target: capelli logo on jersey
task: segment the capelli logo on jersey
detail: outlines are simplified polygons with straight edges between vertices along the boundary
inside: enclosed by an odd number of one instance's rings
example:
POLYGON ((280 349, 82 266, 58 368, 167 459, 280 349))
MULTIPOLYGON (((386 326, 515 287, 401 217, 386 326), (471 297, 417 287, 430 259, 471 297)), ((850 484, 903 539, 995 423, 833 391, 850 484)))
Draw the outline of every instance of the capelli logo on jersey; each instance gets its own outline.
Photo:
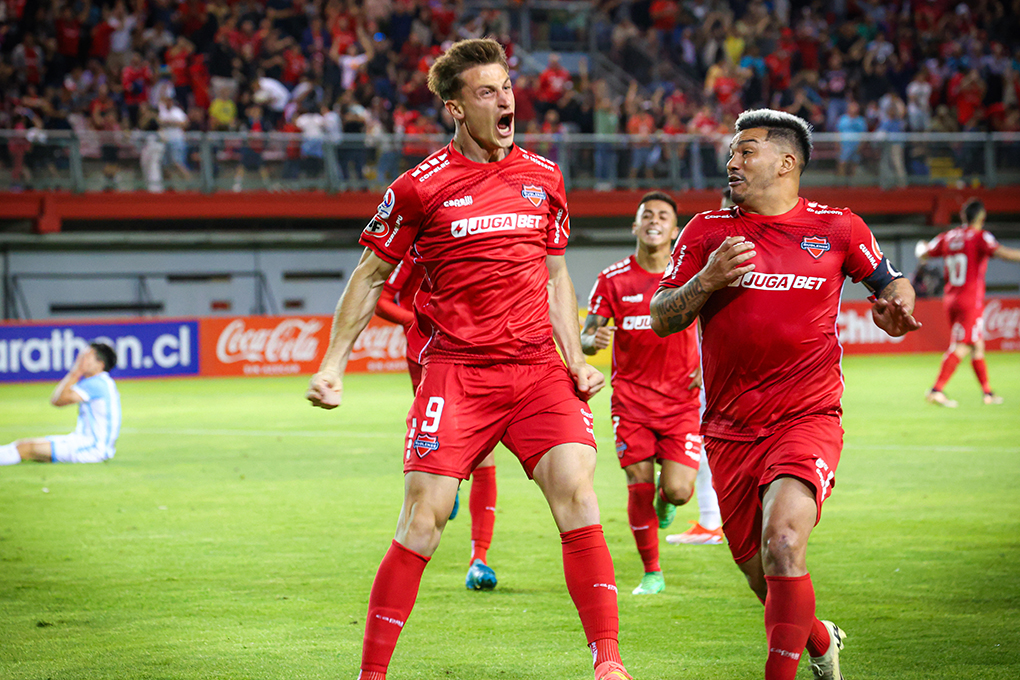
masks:
POLYGON ((462 197, 445 201, 444 200, 443 207, 464 207, 469 206, 473 204, 473 197, 470 195, 462 197))
POLYGON ((623 302, 634 303, 639 303, 643 301, 643 294, 637 294, 633 295, 625 295, 621 298, 623 302))
POLYGON ((651 329, 651 315, 644 315, 642 316, 632 316, 624 317, 622 325, 623 330, 640 330, 651 329))
POLYGON ((755 272, 750 272, 730 283, 728 287, 740 287, 757 290, 778 291, 788 291, 792 289, 819 290, 824 282, 825 278, 786 274, 771 274, 755 272))
POLYGON ((522 185, 522 196, 533 204, 537 208, 548 198, 544 188, 536 185, 522 185))
POLYGON ((419 183, 423 182, 440 170, 449 165, 448 153, 444 153, 436 157, 428 159, 415 168, 415 170, 411 173, 411 177, 418 179, 419 183))
POLYGON ((451 235, 455 238, 462 238, 466 236, 493 232, 510 231, 517 229, 542 229, 544 216, 521 214, 504 214, 470 218, 453 221, 451 225, 451 235))

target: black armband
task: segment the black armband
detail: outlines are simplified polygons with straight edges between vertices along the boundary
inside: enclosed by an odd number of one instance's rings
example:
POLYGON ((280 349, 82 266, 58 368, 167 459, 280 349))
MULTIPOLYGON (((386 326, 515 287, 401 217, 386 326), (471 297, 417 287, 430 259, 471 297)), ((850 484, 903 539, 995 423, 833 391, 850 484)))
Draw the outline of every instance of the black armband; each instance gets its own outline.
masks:
POLYGON ((877 295, 895 280, 904 278, 903 274, 896 270, 889 261, 887 257, 884 256, 872 273, 861 281, 873 294, 868 298, 874 303, 877 295))

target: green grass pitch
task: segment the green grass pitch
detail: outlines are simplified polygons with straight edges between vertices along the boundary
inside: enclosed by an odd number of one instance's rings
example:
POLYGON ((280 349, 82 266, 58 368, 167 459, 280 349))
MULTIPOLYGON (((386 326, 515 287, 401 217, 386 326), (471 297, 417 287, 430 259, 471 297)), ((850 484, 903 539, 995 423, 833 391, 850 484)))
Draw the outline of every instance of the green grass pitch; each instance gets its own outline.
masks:
MULTIPOLYGON (((403 420, 411 395, 406 375, 348 377, 344 407, 327 413, 303 402, 305 378, 123 381, 124 427, 116 458, 104 465, 28 465, 0 468, 0 679, 266 678, 355 678, 370 582, 391 537, 402 494, 401 460, 403 420)), ((994 385, 1007 403, 987 408, 966 362, 946 391, 961 402, 957 410, 938 409, 921 399, 939 367, 937 355, 846 358, 846 443, 836 489, 810 542, 809 559, 821 617, 833 619, 850 634, 842 662, 847 679, 1020 678, 1020 354, 992 354, 987 358, 994 385)), ((499 495, 495 540, 489 558, 501 581, 493 593, 468 592, 464 587, 470 533, 467 508, 452 522, 424 577, 419 598, 391 662, 391 680, 521 680, 590 678, 590 657, 563 582, 558 535, 540 494, 507 451, 497 451, 499 495)), ((596 484, 620 590, 621 644, 627 666, 638 680, 761 678, 765 652, 762 610, 722 546, 661 546, 668 589, 660 596, 631 597, 642 571, 626 521, 625 481, 613 454, 607 393, 593 400, 601 451, 596 484)), ((46 405, 52 384, 0 386, 0 440, 59 433, 73 428, 74 411, 46 405)), ((682 508, 672 531, 682 531, 697 509, 682 508)), ((811 677, 804 663, 798 678, 811 677)))

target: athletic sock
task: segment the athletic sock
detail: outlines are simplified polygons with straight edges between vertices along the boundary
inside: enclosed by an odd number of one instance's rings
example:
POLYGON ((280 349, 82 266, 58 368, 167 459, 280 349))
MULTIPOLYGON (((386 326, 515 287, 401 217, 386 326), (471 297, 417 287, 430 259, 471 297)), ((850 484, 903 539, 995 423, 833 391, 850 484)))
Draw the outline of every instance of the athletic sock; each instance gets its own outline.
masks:
POLYGON ((829 630, 817 617, 812 622, 811 629, 806 646, 810 656, 819 657, 823 655, 828 651, 832 641, 829 630))
POLYGON ((637 483, 628 485, 628 519, 645 572, 662 571, 659 562, 658 521, 654 505, 656 486, 652 483, 637 483))
POLYGON ((940 370, 935 384, 932 389, 936 391, 941 391, 952 376, 960 361, 956 354, 951 352, 948 352, 944 354, 940 370))
POLYGON ((497 494, 495 466, 478 467, 473 471, 470 491, 469 504, 471 519, 471 542, 472 552, 469 564, 473 564, 477 558, 486 564, 487 550, 491 544, 495 519, 495 509, 497 494))
POLYGON ((699 511, 699 522, 704 529, 714 530, 721 528, 721 516, 717 496, 712 483, 712 474, 707 459, 707 455, 703 452, 696 479, 695 485, 699 511))
POLYGON ((0 447, 0 465, 11 465, 21 463, 21 457, 14 442, 0 447))
POLYGON ((394 540, 382 561, 376 575, 371 592, 367 616, 361 667, 362 680, 384 680, 388 665, 401 631, 414 605, 423 572, 429 559, 401 545, 394 540))
POLYGON ((815 618, 815 598, 810 576, 806 575, 799 577, 778 577, 766 576, 768 587, 764 616, 767 639, 768 653, 765 669, 765 680, 794 680, 801 655, 806 646, 815 618))
POLYGON ((561 533, 565 579, 569 593, 577 609, 593 658, 593 667, 607 661, 621 662, 618 645, 619 622, 616 585, 612 559, 605 541, 601 525, 596 524, 561 533))
POLYGON ((984 393, 987 394, 991 392, 991 389, 989 384, 987 366, 985 360, 982 358, 980 359, 972 359, 972 366, 984 393))
POLYGON ((385 673, 372 672, 360 671, 357 680, 386 680, 385 673))

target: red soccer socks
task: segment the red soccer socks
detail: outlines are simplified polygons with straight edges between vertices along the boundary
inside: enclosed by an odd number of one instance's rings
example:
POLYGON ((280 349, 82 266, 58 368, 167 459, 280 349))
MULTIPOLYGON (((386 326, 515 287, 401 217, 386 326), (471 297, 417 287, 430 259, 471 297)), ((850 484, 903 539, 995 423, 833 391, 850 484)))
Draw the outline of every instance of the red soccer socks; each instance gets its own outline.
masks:
POLYGON ((764 615, 768 649, 768 655, 765 668, 765 680, 791 680, 795 678, 799 660, 817 621, 815 617, 815 598, 812 584, 809 574, 799 577, 780 577, 766 576, 768 588, 764 615))
POLYGON ((656 490, 655 484, 651 483, 628 484, 628 518, 631 530, 634 536, 635 542, 646 572, 662 571, 659 563, 658 520, 654 505, 654 501, 656 490))
POLYGON ((972 359, 972 366, 976 376, 981 386, 983 393, 987 394, 991 393, 991 389, 989 383, 987 366, 985 361, 982 357, 981 359, 972 359))
POLYGON ((593 655, 593 665, 597 667, 607 661, 621 662, 618 645, 619 620, 614 570, 611 556, 606 544, 601 525, 592 525, 561 533, 565 579, 569 593, 578 611, 588 643, 593 655))
POLYGON ((366 622, 360 677, 364 680, 384 680, 389 662, 401 631, 414 605, 423 572, 429 559, 401 545, 394 540, 382 561, 376 575, 371 592, 366 622))
POLYGON ((952 376, 961 360, 952 352, 946 352, 943 356, 940 370, 935 384, 932 389, 937 392, 941 392, 946 384, 952 376))
POLYGON ((471 541, 472 551, 469 564, 473 564, 476 559, 480 559, 483 563, 487 563, 487 550, 491 544, 495 519, 495 509, 497 494, 495 466, 478 467, 472 473, 469 504, 471 519, 471 541))

